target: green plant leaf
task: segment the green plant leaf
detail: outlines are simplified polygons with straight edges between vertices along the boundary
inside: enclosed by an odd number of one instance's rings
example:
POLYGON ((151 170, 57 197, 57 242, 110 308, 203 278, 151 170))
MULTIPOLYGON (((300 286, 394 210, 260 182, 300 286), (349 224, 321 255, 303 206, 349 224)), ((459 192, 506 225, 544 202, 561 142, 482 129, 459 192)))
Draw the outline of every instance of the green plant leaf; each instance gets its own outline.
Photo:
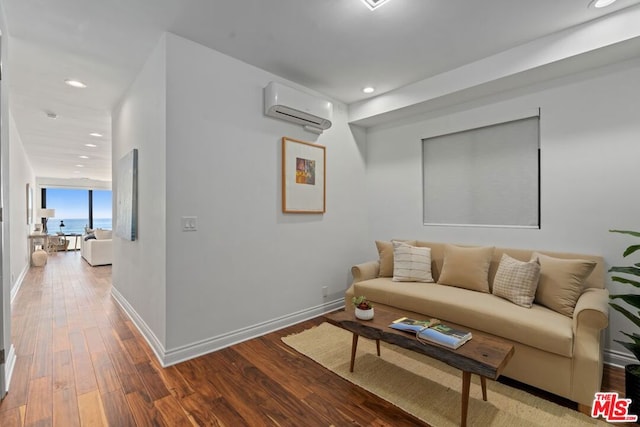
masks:
POLYGON ((640 346, 640 336, 639 336, 636 334, 631 334, 620 331, 621 333, 630 338, 634 341, 635 344, 640 346))
POLYGON ((613 281, 628 284, 630 284, 636 287, 640 288, 640 282, 622 277, 616 276, 612 276, 611 279, 613 281))
POLYGON ((640 268, 632 267, 628 267, 614 266, 609 269, 609 272, 621 273, 633 275, 638 276, 640 276, 640 268))
POLYGON ((640 308, 640 294, 618 294, 616 295, 612 295, 611 294, 610 299, 621 299, 628 304, 636 308, 640 308))
POLYGON ((640 232, 624 230, 609 230, 610 232, 617 233, 626 234, 631 235, 635 237, 640 237, 640 232))
POLYGON ((619 305, 614 303, 610 303, 610 306, 615 310, 619 312, 632 322, 638 327, 640 328, 640 317, 637 315, 631 312, 625 308, 619 305))
POLYGON ((627 248, 623 254, 624 257, 628 257, 627 256, 632 254, 637 251, 640 250, 640 245, 632 245, 627 248))

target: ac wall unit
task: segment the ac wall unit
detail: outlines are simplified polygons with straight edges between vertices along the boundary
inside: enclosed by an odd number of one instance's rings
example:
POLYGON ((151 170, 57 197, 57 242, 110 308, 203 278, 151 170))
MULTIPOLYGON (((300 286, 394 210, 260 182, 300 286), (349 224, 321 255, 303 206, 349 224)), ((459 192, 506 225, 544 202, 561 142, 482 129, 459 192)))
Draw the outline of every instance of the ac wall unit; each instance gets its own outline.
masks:
POLYGON ((306 130, 319 134, 325 130, 330 128, 332 124, 331 120, 333 107, 332 103, 276 82, 271 82, 264 88, 265 106, 265 115, 303 125, 306 130))

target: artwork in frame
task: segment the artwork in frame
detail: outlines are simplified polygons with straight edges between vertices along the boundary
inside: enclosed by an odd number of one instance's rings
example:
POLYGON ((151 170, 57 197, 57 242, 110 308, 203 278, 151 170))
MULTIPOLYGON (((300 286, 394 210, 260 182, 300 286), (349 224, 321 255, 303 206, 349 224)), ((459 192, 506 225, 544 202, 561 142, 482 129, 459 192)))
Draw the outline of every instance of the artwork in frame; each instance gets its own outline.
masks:
POLYGON ((119 160, 117 164, 116 221, 115 234, 120 237, 127 240, 135 241, 137 236, 137 222, 138 218, 137 211, 138 207, 137 198, 137 189, 138 149, 133 149, 119 160))
POLYGON ((27 221, 27 225, 31 224, 33 220, 33 189, 29 183, 27 183, 26 186, 26 209, 27 221))
POLYGON ((324 213, 326 209, 326 150, 324 146, 289 138, 283 136, 282 141, 282 209, 284 213, 324 213))

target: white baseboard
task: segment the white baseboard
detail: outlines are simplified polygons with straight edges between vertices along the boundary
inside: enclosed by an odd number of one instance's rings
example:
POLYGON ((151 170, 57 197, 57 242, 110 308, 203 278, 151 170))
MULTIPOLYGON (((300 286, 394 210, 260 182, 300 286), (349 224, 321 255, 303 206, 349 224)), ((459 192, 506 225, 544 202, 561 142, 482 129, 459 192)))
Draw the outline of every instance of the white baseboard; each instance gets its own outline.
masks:
POLYGON ((276 331, 295 324, 320 316, 324 314, 344 307, 344 297, 337 300, 325 303, 321 305, 298 311, 287 315, 233 331, 191 344, 168 350, 163 361, 164 366, 168 366, 231 346, 232 345, 276 331))
POLYGON ((19 276, 16 282, 13 286, 10 293, 10 299, 11 303, 13 303, 18 293, 18 292, 22 285, 24 281, 24 279, 30 267, 30 263, 27 263, 26 265, 19 276))
POLYGON ((606 364, 622 368, 628 364, 636 364, 640 363, 636 358, 631 355, 614 350, 606 349, 605 348, 603 357, 606 364))
POLYGON ((5 389, 6 387, 5 393, 9 391, 9 387, 14 370, 16 362, 16 355, 15 348, 12 343, 6 356, 5 361, 4 367, 5 365, 5 389))
POLYGON ((164 366, 163 360, 165 352, 164 346, 151 329, 124 297, 116 288, 112 286, 111 291, 112 296, 131 320, 140 332, 147 342, 160 362, 164 366))
POLYGON ((166 367, 206 354, 225 348, 230 346, 319 316, 344 307, 344 299, 342 298, 316 306, 263 322, 183 346, 167 350, 144 321, 116 288, 112 286, 112 295, 115 300, 129 317, 151 347, 162 366, 166 367))

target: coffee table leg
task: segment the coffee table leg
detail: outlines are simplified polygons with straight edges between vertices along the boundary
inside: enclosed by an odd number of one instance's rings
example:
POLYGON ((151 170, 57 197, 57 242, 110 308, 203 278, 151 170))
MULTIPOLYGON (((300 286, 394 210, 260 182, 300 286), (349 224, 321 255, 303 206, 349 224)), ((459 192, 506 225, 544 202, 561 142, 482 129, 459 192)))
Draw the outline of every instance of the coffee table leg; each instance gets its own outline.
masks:
POLYGON ((486 377, 482 376, 480 376, 482 392, 483 400, 486 401, 487 401, 487 397, 486 382, 486 377))
POLYGON ((376 340, 377 354, 379 357, 381 353, 380 352, 380 340, 376 340))
POLYGON ((353 372, 354 370, 355 357, 357 348, 358 339, 359 335, 355 333, 353 333, 352 342, 351 360, 350 367, 350 372, 353 372))
POLYGON ((463 371, 462 382, 461 408, 461 427, 466 427, 466 424, 468 408, 470 385, 471 372, 463 371))

